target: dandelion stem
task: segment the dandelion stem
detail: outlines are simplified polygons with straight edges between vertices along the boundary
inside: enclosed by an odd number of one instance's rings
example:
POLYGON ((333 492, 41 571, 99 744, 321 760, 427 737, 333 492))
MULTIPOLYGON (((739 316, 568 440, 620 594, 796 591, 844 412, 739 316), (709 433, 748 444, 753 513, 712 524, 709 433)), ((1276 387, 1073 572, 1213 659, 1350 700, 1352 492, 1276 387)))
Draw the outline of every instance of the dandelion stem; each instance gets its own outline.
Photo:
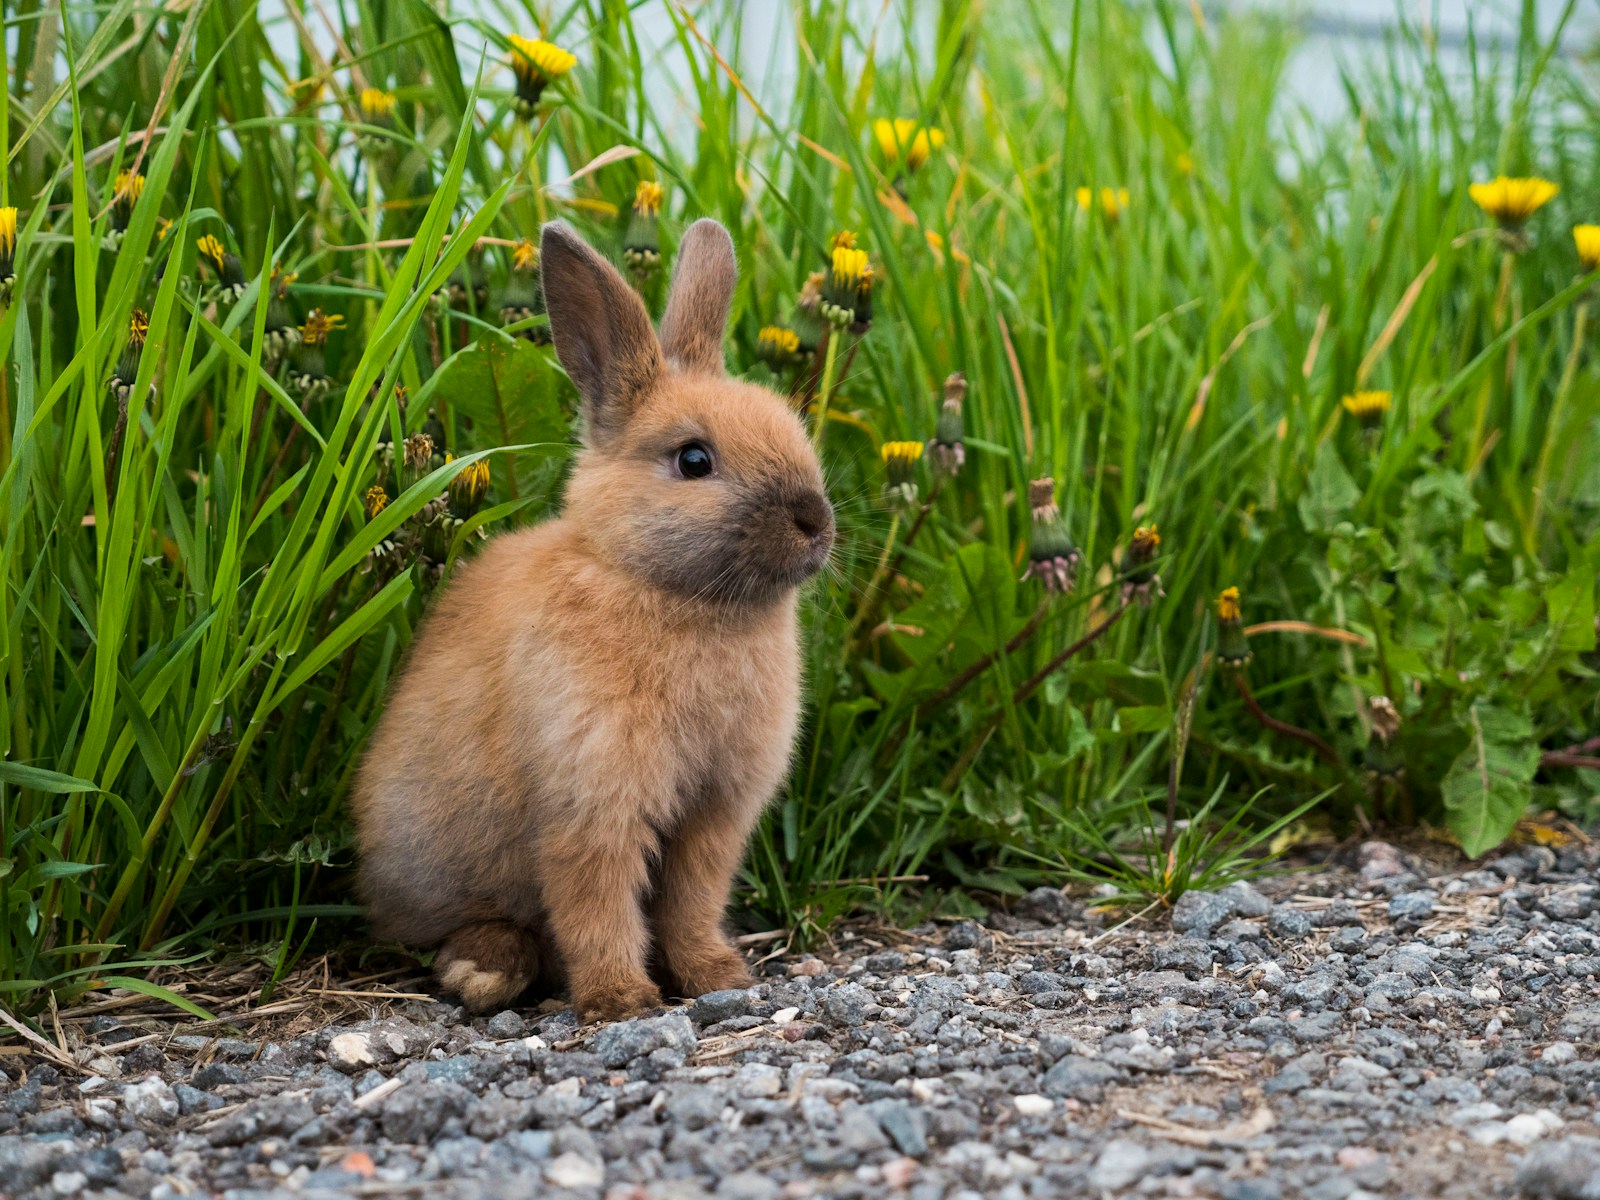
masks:
POLYGON ((1552 404, 1546 426, 1544 439, 1537 465, 1531 505, 1525 531, 1525 543, 1530 554, 1536 552, 1535 540, 1546 497, 1549 469, 1554 450, 1561 437, 1565 413, 1583 347, 1587 318, 1588 302, 1580 300, 1575 309, 1572 342, 1552 404))
POLYGON ((1244 673, 1241 669, 1234 674, 1237 688, 1248 709, 1258 722, 1271 731, 1300 741, 1316 750, 1326 761, 1335 766, 1342 766, 1339 755, 1329 743, 1314 733, 1279 720, 1266 713, 1249 688, 1244 673))
POLYGON ((852 641, 861 627, 875 611, 879 590, 889 573, 889 558, 893 551, 901 520, 901 514, 897 509, 892 515, 889 530, 877 564, 863 595, 862 600, 846 634, 846 643, 852 641))
POLYGON ((1034 636, 1043 623, 1050 610, 1049 601, 1042 601, 1022 629, 1007 642, 1002 650, 998 649, 985 654, 920 703, 915 712, 916 719, 924 720, 942 704, 958 693, 969 683, 987 670, 1002 654, 1009 656, 1015 653, 1034 636))
POLYGON ((812 436, 814 448, 820 454, 827 422, 830 396, 837 358, 838 344, 842 331, 835 329, 830 331, 827 341, 825 359, 812 436))

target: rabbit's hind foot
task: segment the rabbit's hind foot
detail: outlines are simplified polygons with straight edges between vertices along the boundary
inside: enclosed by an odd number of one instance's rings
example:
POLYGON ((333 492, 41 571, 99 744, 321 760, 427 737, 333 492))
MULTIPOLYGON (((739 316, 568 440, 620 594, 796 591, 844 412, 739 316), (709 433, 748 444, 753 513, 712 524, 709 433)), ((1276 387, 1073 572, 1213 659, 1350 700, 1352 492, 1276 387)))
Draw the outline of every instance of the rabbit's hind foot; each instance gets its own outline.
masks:
POLYGON ((538 943, 532 932, 507 922, 483 922, 462 927, 450 935, 437 955, 434 970, 442 989, 459 997, 468 1008, 476 1012, 504 1008, 526 990, 539 973, 538 943))

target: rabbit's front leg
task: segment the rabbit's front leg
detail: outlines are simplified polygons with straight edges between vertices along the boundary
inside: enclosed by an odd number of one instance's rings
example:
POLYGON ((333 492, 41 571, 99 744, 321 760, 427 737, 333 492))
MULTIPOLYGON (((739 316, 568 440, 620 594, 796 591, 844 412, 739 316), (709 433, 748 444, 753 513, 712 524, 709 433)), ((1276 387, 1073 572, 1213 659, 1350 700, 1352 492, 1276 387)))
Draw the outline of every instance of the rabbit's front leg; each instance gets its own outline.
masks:
POLYGON ((585 819, 568 822, 545 838, 540 857, 541 888, 549 926, 565 966, 574 1010, 585 1020, 615 1020, 661 1004, 661 995, 647 974, 648 936, 640 901, 648 880, 648 864, 655 852, 656 834, 643 817, 619 805, 593 812, 585 819))
POLYGON ((733 882, 757 813, 744 814, 721 804, 704 803, 688 811, 663 845, 654 909, 657 941, 668 973, 681 995, 693 997, 719 990, 748 987, 752 982, 743 956, 729 944, 721 925, 733 882))

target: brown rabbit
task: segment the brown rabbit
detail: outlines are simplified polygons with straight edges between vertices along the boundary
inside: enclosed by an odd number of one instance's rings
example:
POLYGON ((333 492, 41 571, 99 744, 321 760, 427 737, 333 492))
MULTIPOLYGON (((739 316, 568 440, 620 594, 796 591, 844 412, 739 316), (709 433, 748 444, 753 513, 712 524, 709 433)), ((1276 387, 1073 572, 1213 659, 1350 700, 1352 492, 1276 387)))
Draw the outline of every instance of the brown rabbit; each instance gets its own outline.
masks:
POLYGON ((612 1019, 660 1003, 652 966, 683 996, 749 984, 748 970, 720 928, 732 881, 755 821, 785 774, 797 725, 800 684, 796 591, 829 556, 835 528, 818 463, 797 414, 772 392, 725 377, 722 343, 737 271, 732 239, 716 221, 700 220, 685 233, 658 340, 644 305, 615 269, 562 224, 543 228, 541 263, 554 347, 582 397, 585 434, 559 519, 497 538, 458 572, 423 625, 358 775, 354 795, 362 893, 379 934, 438 950, 438 982, 476 1011, 506 1005, 536 978, 567 978, 574 1006, 583 1017, 612 1019))

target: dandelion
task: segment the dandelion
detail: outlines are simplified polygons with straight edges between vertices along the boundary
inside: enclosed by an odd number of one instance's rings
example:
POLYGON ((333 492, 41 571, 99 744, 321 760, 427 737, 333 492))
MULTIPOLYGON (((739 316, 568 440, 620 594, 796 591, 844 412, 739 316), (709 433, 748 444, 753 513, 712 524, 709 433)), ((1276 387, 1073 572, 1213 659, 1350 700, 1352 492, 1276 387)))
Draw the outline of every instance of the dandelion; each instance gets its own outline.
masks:
POLYGON ((918 488, 914 477, 916 464, 922 457, 925 449, 923 442, 909 441, 890 441, 883 444, 880 452, 886 469, 887 479, 884 490, 885 495, 894 501, 909 507, 916 503, 918 496, 918 488))
POLYGON ((471 517, 478 511, 487 495, 490 482, 490 468, 487 459, 480 459, 464 468, 451 482, 448 490, 450 515, 457 522, 463 522, 471 517))
POLYGON ((873 121, 872 132, 885 160, 890 163, 899 162, 903 156, 907 173, 914 173, 924 165, 933 152, 941 148, 945 142, 945 135, 939 128, 918 126, 917 122, 904 118, 891 119, 881 118, 873 121))
POLYGON ((428 433, 420 432, 406 438, 404 444, 404 466, 418 476, 425 474, 432 469, 432 461, 434 454, 434 441, 428 433))
POLYGON ((326 372, 325 349, 329 334, 343 325, 343 316, 335 314, 326 314, 319 308, 313 308, 300 328, 300 342, 296 349, 295 362, 288 374, 288 382, 303 398, 307 404, 322 398, 330 389, 331 381, 326 372))
POLYGON ((125 409, 138 375, 143 349, 148 336, 149 320, 147 313, 137 308, 130 315, 128 341, 119 358, 109 384, 109 389, 121 408, 125 409))
POLYGON ((929 453, 935 467, 940 473, 953 478, 961 472, 965 459, 963 406, 968 384, 964 372, 955 372, 947 377, 944 384, 944 396, 934 435, 928 444, 929 453))
POLYGON ((536 112, 539 101, 545 88, 556 79, 568 73, 578 62, 574 55, 550 42, 514 35, 509 38, 512 52, 511 63, 516 80, 515 111, 522 117, 529 118, 536 112))
POLYGON ((1402 723, 1401 715, 1391 699, 1383 695, 1375 695, 1367 702, 1370 736, 1363 755, 1363 768, 1376 780, 1396 780, 1404 775, 1404 759, 1394 741, 1402 723))
POLYGON ((389 148, 392 144, 389 131, 394 127, 393 117, 397 102, 396 96, 392 93, 376 87, 367 87, 360 92, 358 100, 359 109, 363 124, 377 128, 360 131, 357 138, 358 147, 366 154, 376 154, 389 148))
POLYGON ((299 344, 302 335, 288 297, 288 288, 298 279, 295 273, 282 271, 281 267, 274 265, 269 282, 269 296, 264 331, 264 342, 270 356, 281 357, 299 344))
POLYGON ((1066 528, 1055 500, 1055 486, 1052 478, 1044 477, 1031 482, 1029 486, 1031 521, 1029 548, 1029 562, 1022 579, 1038 579, 1049 593, 1065 593, 1072 590, 1081 556, 1066 528))
POLYGON ((663 200, 663 188, 656 181, 644 180, 638 183, 623 240, 623 259, 630 271, 639 278, 647 277, 659 267, 661 260, 659 241, 659 214, 663 200))
MULTIPOLYGON (((1098 193, 1099 206, 1107 222, 1113 224, 1118 221, 1123 210, 1130 206, 1130 194, 1127 188, 1101 187, 1098 193)), ((1076 188, 1076 202, 1081 210, 1088 212, 1094 207, 1097 197, 1094 190, 1085 186, 1076 188)))
MULTIPOLYGON (((499 312, 500 320, 503 326, 511 326, 530 320, 545 313, 540 277, 538 251, 532 239, 522 238, 513 246, 511 270, 506 283, 499 312)), ((549 342, 549 327, 545 325, 520 330, 514 335, 533 342, 549 342)))
POLYGON ((1470 198, 1503 229, 1518 230, 1535 211, 1547 203, 1559 193, 1559 186, 1552 182, 1538 177, 1518 178, 1499 176, 1490 182, 1470 184, 1469 191, 1470 198))
POLYGON ((1134 600, 1144 607, 1149 607, 1154 597, 1164 596, 1161 580, 1151 565, 1156 557, 1162 542, 1157 525, 1153 523, 1138 526, 1133 533, 1125 560, 1125 570, 1122 588, 1122 598, 1124 605, 1134 600))
POLYGON ((110 209, 110 228, 101 244, 107 249, 114 250, 122 243, 134 208, 145 187, 145 176, 124 168, 116 174, 110 209))
POLYGON ((776 371, 787 369, 800 361, 800 338, 794 330, 779 324, 764 326, 758 333, 756 344, 757 357, 776 371))
POLYGON ((373 485, 367 489, 363 496, 363 509, 369 521, 374 519, 390 504, 390 499, 385 488, 380 485, 373 485))
POLYGON ((1600 225, 1590 224, 1581 224, 1574 227, 1573 236, 1582 269, 1586 274, 1600 269, 1600 225))
POLYGON ((1384 390, 1363 390, 1344 396, 1341 402, 1343 409, 1357 420, 1364 429, 1374 429, 1379 425, 1392 406, 1392 392, 1384 390))
POLYGON ((855 235, 847 230, 835 237, 828 271, 823 282, 820 307, 821 314, 834 329, 852 328, 857 332, 865 332, 871 322, 871 294, 873 275, 867 252, 855 245, 855 235))
POLYGON ((18 211, 14 206, 0 207, 0 303, 9 303, 15 283, 14 262, 17 239, 17 225, 18 211))
POLYGON ((216 289, 218 297, 235 300, 242 296, 247 287, 241 263, 238 256, 226 250, 218 238, 212 235, 204 235, 196 243, 202 261, 208 264, 217 281, 216 289))
POLYGON ((1242 626, 1242 612, 1239 589, 1235 586, 1223 589, 1216 602, 1216 609, 1219 625, 1218 660, 1228 667, 1240 668, 1249 662, 1252 656, 1242 626))

